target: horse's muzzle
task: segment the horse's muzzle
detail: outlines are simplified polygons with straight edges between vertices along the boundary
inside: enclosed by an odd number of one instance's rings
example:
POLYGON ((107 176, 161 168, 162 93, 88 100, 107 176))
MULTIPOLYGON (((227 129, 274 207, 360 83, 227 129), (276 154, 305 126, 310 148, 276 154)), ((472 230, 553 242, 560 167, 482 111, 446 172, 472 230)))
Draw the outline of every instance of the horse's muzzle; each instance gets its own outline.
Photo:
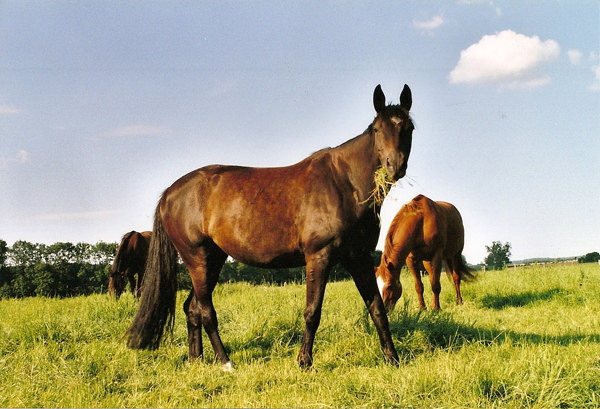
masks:
POLYGON ((395 181, 399 180, 406 175, 407 164, 405 162, 402 154, 398 159, 396 159, 389 157, 386 159, 386 163, 385 168, 387 173, 389 177, 395 181))

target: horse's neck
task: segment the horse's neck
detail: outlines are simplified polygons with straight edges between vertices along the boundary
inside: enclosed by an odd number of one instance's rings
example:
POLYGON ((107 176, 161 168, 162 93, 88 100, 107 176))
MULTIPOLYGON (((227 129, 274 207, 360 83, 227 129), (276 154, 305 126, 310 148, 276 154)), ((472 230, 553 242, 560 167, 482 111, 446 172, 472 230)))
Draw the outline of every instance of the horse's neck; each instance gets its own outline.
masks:
POLYGON ((362 134, 352 139, 337 147, 332 149, 332 159, 334 167, 338 173, 338 177, 349 182, 353 189, 353 197, 356 202, 357 207, 361 212, 369 207, 369 197, 375 188, 374 175, 378 165, 378 160, 375 149, 374 142, 374 138, 371 132, 368 130, 362 134))

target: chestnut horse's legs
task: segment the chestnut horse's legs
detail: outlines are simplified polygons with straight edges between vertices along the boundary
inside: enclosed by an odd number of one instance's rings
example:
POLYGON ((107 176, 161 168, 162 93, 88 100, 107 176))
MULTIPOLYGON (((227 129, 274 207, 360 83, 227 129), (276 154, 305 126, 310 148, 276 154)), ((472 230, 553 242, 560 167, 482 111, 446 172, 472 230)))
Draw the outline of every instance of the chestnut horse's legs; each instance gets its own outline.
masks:
POLYGON ((439 296, 441 289, 440 279, 441 267, 442 260, 441 251, 437 251, 431 261, 424 261, 424 265, 429 275, 433 296, 432 303, 432 307, 435 311, 440 309, 439 296))
POLYGON ((303 368, 309 368, 312 364, 312 353, 315 334, 320 323, 324 294, 329 272, 331 249, 327 247, 314 254, 306 255, 306 304, 304 313, 305 327, 301 348, 297 359, 299 364, 303 368))
POLYGON ((415 284, 415 288, 418 298, 421 311, 422 310, 426 310, 426 307, 423 296, 424 288, 419 269, 418 262, 412 253, 406 259, 406 263, 408 268, 411 272, 414 278, 415 284))
POLYGON ((379 291, 373 269, 371 257, 368 254, 354 258, 342 260, 343 267, 349 271, 366 306, 375 325, 380 341, 383 353, 388 361, 396 365, 399 363, 399 358, 394 346, 389 327, 389 322, 387 316, 385 307, 379 291))

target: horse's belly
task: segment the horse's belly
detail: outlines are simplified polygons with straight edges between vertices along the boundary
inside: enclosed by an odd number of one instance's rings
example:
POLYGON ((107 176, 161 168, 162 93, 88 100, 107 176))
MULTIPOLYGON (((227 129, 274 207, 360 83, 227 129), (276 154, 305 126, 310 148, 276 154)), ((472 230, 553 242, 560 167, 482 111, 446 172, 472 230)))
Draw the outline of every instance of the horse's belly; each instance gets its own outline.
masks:
POLYGON ((292 234, 293 230, 287 231, 281 228, 281 223, 259 224, 237 223, 233 225, 225 222, 211 232, 210 237, 223 251, 236 260, 247 264, 264 267, 295 267, 304 264, 304 255, 300 248, 298 239, 292 234))
POLYGON ((305 265, 304 255, 300 252, 288 253, 283 253, 275 255, 271 253, 255 253, 257 252, 247 253, 242 252, 231 254, 227 251, 225 252, 237 261, 253 266, 265 268, 290 268, 299 267, 305 265))

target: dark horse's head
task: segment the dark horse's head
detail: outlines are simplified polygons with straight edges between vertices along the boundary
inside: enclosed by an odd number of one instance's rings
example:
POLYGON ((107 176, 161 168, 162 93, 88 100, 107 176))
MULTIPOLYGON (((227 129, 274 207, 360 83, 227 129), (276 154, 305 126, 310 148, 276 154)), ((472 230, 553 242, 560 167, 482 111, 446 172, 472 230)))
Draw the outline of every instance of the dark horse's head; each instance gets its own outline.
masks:
POLYGON ((109 274, 109 284, 108 282, 109 293, 111 294, 118 300, 120 296, 124 290, 126 284, 125 271, 121 271, 118 265, 118 263, 119 264, 116 258, 111 266, 109 274))
POLYGON ((380 164, 386 171, 389 177, 395 181, 405 176, 412 143, 412 134, 414 127, 409 114, 412 103, 412 96, 410 88, 405 84, 400 97, 400 105, 390 105, 386 106, 385 96, 379 84, 374 90, 373 101, 377 116, 371 127, 375 137, 375 145, 379 159, 380 164))
POLYGON ((130 232, 125 234, 122 238, 113 262, 110 269, 109 276, 109 281, 108 285, 109 293, 113 295, 118 300, 125 288, 127 281, 127 272, 129 260, 128 253, 129 240, 137 234, 134 230, 130 232))

